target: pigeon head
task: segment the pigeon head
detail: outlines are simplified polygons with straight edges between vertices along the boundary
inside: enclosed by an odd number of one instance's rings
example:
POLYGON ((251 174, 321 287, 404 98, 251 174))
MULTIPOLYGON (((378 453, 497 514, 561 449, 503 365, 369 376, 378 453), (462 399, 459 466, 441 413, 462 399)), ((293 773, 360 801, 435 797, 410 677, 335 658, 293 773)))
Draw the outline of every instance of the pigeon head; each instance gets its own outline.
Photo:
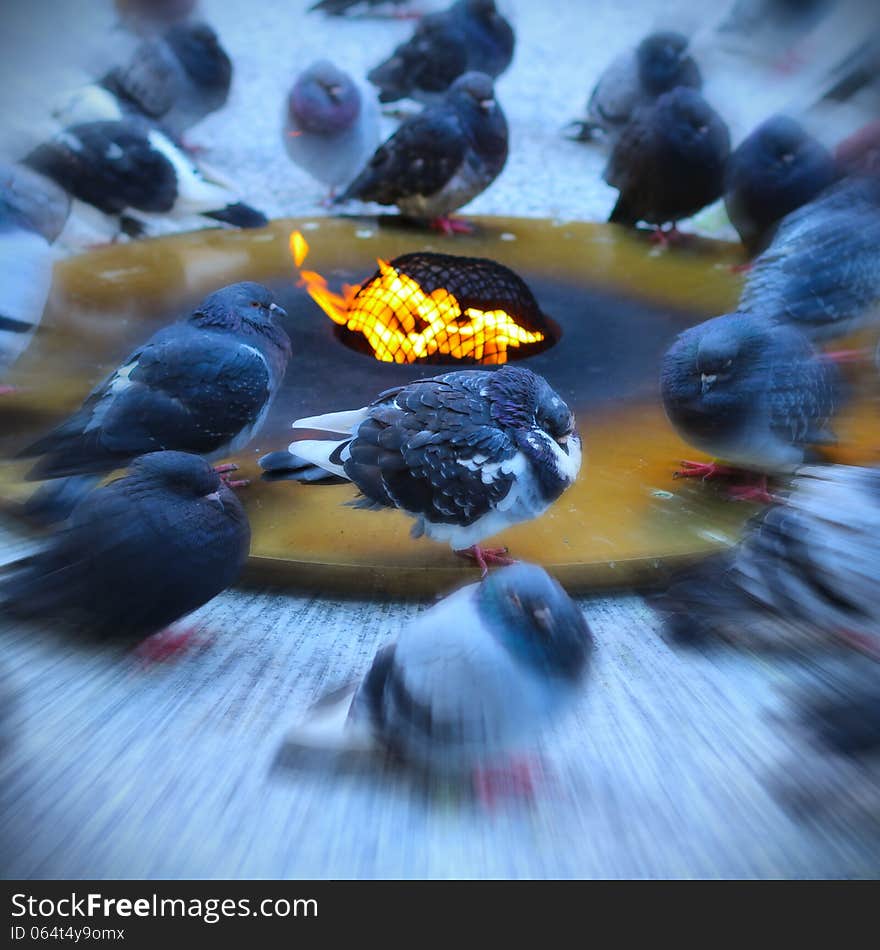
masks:
POLYGON ((592 634, 581 611, 559 584, 541 567, 525 563, 518 563, 493 572, 479 585, 477 596, 480 613, 491 631, 516 660, 540 675, 574 681, 578 680, 586 671, 593 647, 592 634))
POLYGON ((351 78, 328 61, 322 60, 313 64, 299 76, 288 98, 288 110, 291 121, 297 128, 310 133, 329 134, 340 132, 350 127, 357 119, 361 110, 361 98, 359 90, 351 78))
POLYGON ((470 17, 482 20, 487 20, 498 16, 495 0, 463 0, 462 7, 470 17))
POLYGON ((650 93, 657 95, 670 90, 679 85, 698 85, 692 78, 692 72, 698 74, 696 66, 691 58, 686 56, 689 41, 684 35, 674 32, 656 32, 643 39, 637 48, 636 55, 641 83, 650 93))
POLYGON ((286 312, 276 304, 269 290, 260 284, 252 282, 242 282, 226 286, 206 297, 189 319, 197 326, 221 328, 249 335, 264 336, 290 354, 290 341, 278 320, 287 316, 286 312))
POLYGON ((172 26, 164 35, 165 40, 192 81, 204 89, 228 89, 232 76, 232 62, 222 47, 216 33, 208 24, 199 22, 193 23, 186 22, 172 26))
POLYGON ((130 476, 148 483, 155 488, 171 492, 182 497, 194 499, 214 496, 218 498, 222 483, 218 474, 209 463, 199 456, 187 453, 174 451, 160 451, 138 457, 130 465, 130 476))
POLYGON ((115 5, 123 16, 143 17, 149 20, 170 23, 190 17, 196 6, 197 0, 115 0, 115 5))
POLYGON ((692 161, 705 162, 711 161, 721 163, 725 160, 729 151, 729 133, 726 125, 720 117, 696 90, 686 87, 677 87, 658 98, 655 107, 655 126, 661 130, 667 142, 674 148, 688 155, 692 161))
POLYGON ((807 133, 799 123, 787 116, 775 116, 763 123, 742 145, 744 156, 751 160, 758 169, 773 173, 777 177, 787 179, 797 176, 806 176, 811 178, 821 174, 821 183, 816 192, 830 184, 834 176, 833 160, 829 152, 807 133))
POLYGON ((499 108, 495 98, 493 79, 486 74, 478 72, 467 72, 458 78, 450 87, 447 95, 450 102, 454 104, 456 108, 468 114, 481 113, 487 115, 496 112, 499 108))

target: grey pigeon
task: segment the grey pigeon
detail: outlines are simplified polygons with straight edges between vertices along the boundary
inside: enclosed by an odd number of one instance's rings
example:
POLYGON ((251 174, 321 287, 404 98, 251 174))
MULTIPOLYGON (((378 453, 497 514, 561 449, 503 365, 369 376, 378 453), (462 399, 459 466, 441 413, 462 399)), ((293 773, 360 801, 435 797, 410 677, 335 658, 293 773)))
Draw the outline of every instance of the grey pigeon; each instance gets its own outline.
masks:
POLYGON ((833 441, 828 425, 840 400, 840 376, 834 364, 817 353, 807 339, 795 328, 774 325, 756 316, 734 313, 714 318, 682 332, 662 358, 661 391, 667 417, 684 440, 711 455, 739 467, 761 473, 789 473, 806 460, 811 447, 833 441))
POLYGON ((592 92, 586 107, 586 118, 573 123, 577 139, 588 142, 597 131, 614 137, 624 128, 640 108, 653 102, 661 95, 679 86, 686 86, 699 91, 702 87, 702 78, 699 68, 688 52, 688 38, 681 33, 663 31, 650 34, 641 41, 637 47, 621 54, 605 69, 592 92))
POLYGON ((249 522, 239 501, 206 461, 196 456, 178 452, 156 452, 135 459, 127 475, 91 492, 77 505, 69 523, 54 536, 43 550, 4 569, 8 574, 0 584, 1 607, 16 617, 67 621, 95 638, 141 639, 150 636, 206 603, 236 581, 248 555, 250 542, 249 522))
POLYGON ((772 505, 750 522, 735 548, 692 569, 676 580, 656 604, 667 615, 666 630, 674 640, 687 645, 715 640, 764 650, 825 649, 833 645, 880 648, 880 469, 840 465, 802 467, 784 504, 772 505))
POLYGON ((40 457, 29 477, 44 478, 101 474, 126 465, 137 456, 166 448, 211 456, 235 451, 247 443, 260 426, 278 390, 291 353, 290 339, 277 320, 286 315, 273 301, 270 292, 258 284, 245 282, 227 286, 208 296, 186 320, 161 329, 126 358, 117 370, 95 388, 78 411, 47 435, 20 453, 24 457, 40 457))
POLYGON ((350 412, 332 413, 293 422, 294 429, 310 429, 339 434, 343 438, 294 441, 287 451, 273 453, 259 460, 268 477, 312 481, 333 476, 355 483, 362 495, 356 506, 374 509, 399 508, 417 520, 412 534, 449 542, 454 551, 469 551, 483 569, 492 555, 481 550, 478 543, 512 525, 542 515, 576 479, 581 463, 581 445, 571 410, 543 378, 526 369, 507 365, 496 371, 466 370, 418 381, 382 393, 369 406, 350 412))
POLYGON ((386 205, 397 205, 404 214, 414 218, 431 220, 444 231, 456 229, 448 216, 485 190, 502 171, 508 155, 508 129, 504 114, 495 99, 492 80, 482 73, 467 73, 455 81, 442 102, 405 121, 388 141, 379 148, 364 169, 338 200, 360 199, 386 205))
POLYGON ((344 691, 314 709, 310 718, 290 735, 289 742, 300 747, 332 750, 385 751, 432 775, 459 778, 471 772, 502 765, 573 705, 588 673, 593 646, 592 635, 582 613, 563 589, 540 567, 523 563, 500 569, 484 581, 461 588, 419 616, 404 629, 396 641, 380 650, 355 693, 344 691))
POLYGON ((498 12, 494 0, 460 0, 447 10, 423 17, 409 41, 397 47, 391 57, 368 73, 368 80, 379 88, 379 102, 391 102, 407 97, 430 103, 438 100, 461 74, 471 71, 479 71, 495 78, 506 70, 512 60, 515 42, 514 32, 505 18, 498 12))
POLYGON ((837 179, 837 168, 831 153, 792 119, 785 116, 774 116, 763 123, 737 147, 730 157, 725 174, 725 206, 729 217, 750 255, 759 252, 768 245, 781 219, 814 198, 837 179))
POLYGON ((241 202, 228 185, 197 166, 167 135, 137 120, 130 119, 119 121, 99 121, 70 127, 35 149, 23 160, 25 164, 52 179, 74 198, 102 214, 110 230, 138 234, 160 223, 199 216, 241 227, 263 227, 268 221, 262 213, 241 202))
POLYGON ((282 131, 284 144, 290 158, 310 175, 330 187, 332 195, 336 188, 348 184, 361 169, 379 144, 379 114, 374 95, 360 89, 349 75, 324 59, 313 64, 300 74, 285 102, 282 131))
POLYGON ((783 219, 770 246, 755 261, 749 272, 738 308, 780 322, 795 325, 814 340, 824 340, 845 335, 880 318, 880 178, 871 176, 844 180, 783 219))
POLYGON ((729 152, 729 132, 723 121, 696 90, 680 87, 660 96, 653 104, 641 108, 617 138, 604 173, 605 181, 621 193, 608 220, 633 227, 641 220, 658 227, 689 217, 722 196, 724 168, 729 152))
POLYGON ((0 383, 11 365, 28 346, 42 317, 51 286, 53 265, 57 255, 51 245, 62 231, 70 211, 70 201, 66 193, 52 182, 23 166, 1 164, 0 169, 0 383))

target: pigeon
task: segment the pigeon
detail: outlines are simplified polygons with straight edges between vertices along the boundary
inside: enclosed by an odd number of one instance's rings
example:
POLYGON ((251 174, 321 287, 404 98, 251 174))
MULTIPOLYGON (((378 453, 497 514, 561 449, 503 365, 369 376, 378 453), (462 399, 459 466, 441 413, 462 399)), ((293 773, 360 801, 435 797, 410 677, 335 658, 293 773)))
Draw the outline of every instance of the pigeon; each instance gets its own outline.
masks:
POLYGON ((349 183, 372 155, 379 143, 379 112, 374 96, 361 91, 350 76, 324 59, 313 64, 298 77, 285 103, 283 122, 283 140, 289 157, 310 175, 330 187, 332 198, 336 189, 349 183))
POLYGON ((738 309, 761 315, 770 320, 796 326, 816 342, 846 335, 880 318, 880 177, 865 176, 845 179, 783 219, 770 246, 755 260, 749 271, 738 309))
POLYGON ((354 506, 372 509, 399 508, 417 520, 411 534, 448 542, 454 550, 472 556, 485 573, 487 563, 505 558, 479 547, 481 541, 513 524, 540 516, 575 481, 581 465, 581 443, 571 410, 543 378, 526 369, 507 365, 496 371, 464 370, 414 382, 383 392, 363 409, 300 419, 292 427, 336 433, 343 438, 294 441, 287 450, 269 454, 259 461, 269 480, 284 478, 307 482, 334 476, 354 483, 362 494, 354 506))
MULTIPOLYGON (((682 332, 662 358, 661 393, 667 416, 682 439, 715 457, 760 475, 790 473, 807 460, 810 448, 834 441, 828 425, 842 396, 839 369, 815 350, 805 336, 793 327, 773 324, 759 317, 738 312, 716 317, 682 332)), ((686 463, 679 474, 711 477, 724 472, 714 463, 686 463)))
POLYGON ((162 34, 143 38, 126 63, 115 66, 98 82, 78 90, 54 114, 65 125, 107 120, 119 120, 137 115, 152 124, 180 144, 184 132, 211 113, 223 107, 228 99, 232 77, 232 64, 213 29, 204 23, 184 23, 172 26, 162 34))
POLYGON ((132 235, 141 234, 147 227, 196 215, 235 226, 248 228, 265 226, 268 220, 262 213, 242 203, 227 184, 197 167, 167 135, 134 119, 117 121, 101 121, 72 126, 36 148, 24 160, 25 164, 52 179, 73 197, 91 208, 114 233, 122 230, 132 235))
POLYGON ((723 120, 694 89, 679 87, 659 97, 656 102, 640 109, 618 137, 604 173, 604 180, 620 192, 608 221, 634 227, 640 220, 656 226, 689 217, 722 196, 724 168, 729 152, 729 132, 723 120))
POLYGON ((450 220, 449 215, 484 191, 502 171, 508 155, 508 130, 505 116, 495 99, 492 80, 482 73, 466 73, 454 82, 441 104, 425 108, 421 113, 405 121, 391 137, 377 150, 364 169, 336 201, 355 199, 397 206, 405 215, 418 219, 433 219, 434 226, 447 233, 467 228, 463 223, 450 220))
POLYGON ((290 340, 277 319, 287 316, 260 284, 246 282, 229 285, 206 297, 186 320, 163 328, 130 354, 118 369, 96 387, 79 410, 44 437, 20 452, 20 457, 39 458, 28 478, 49 479, 83 475, 100 475, 124 466, 139 455, 169 449, 211 456, 233 453, 245 445, 260 427, 276 395, 291 354, 290 340))
POLYGON ((785 503, 772 505, 750 521, 736 547, 684 572, 654 604, 666 617, 666 632, 669 638, 685 646, 717 641, 768 651, 819 650, 844 647, 876 652, 880 644, 880 468, 840 465, 819 465, 800 468, 785 503))
POLYGON ((484 581, 463 587, 419 615, 398 636, 397 640, 379 650, 363 680, 354 689, 343 689, 315 706, 310 717, 287 738, 289 743, 300 748, 389 753, 415 769, 452 780, 502 765, 573 705, 588 675, 594 639, 581 611, 562 588, 539 566, 521 563, 498 570, 484 581))
POLYGON ((391 57, 368 73, 368 80, 379 89, 379 101, 385 103, 392 102, 408 97, 429 104, 440 100, 457 78, 468 72, 477 70, 494 78, 504 72, 512 61, 515 39, 511 26, 498 11, 494 0, 460 0, 448 9, 421 19, 412 37, 396 48, 391 57))
POLYGON ((815 197, 837 179, 837 168, 831 153, 812 137, 795 121, 785 116, 774 116, 763 123, 737 147, 730 157, 725 175, 725 206, 730 219, 750 255, 760 252, 768 245, 780 220, 815 197))
POLYGON ((52 246, 64 227, 70 210, 70 201, 66 193, 52 182, 23 166, 0 164, 0 393, 11 391, 2 385, 2 380, 10 367, 28 346, 41 320, 49 294, 56 253, 52 246))
POLYGON ((586 109, 586 118, 572 123, 576 140, 589 141, 598 133, 614 137, 625 127, 639 109, 654 102, 660 95, 682 85, 699 91, 702 87, 702 76, 696 63, 688 53, 688 38, 681 33, 662 31, 653 33, 644 38, 637 47, 618 56, 603 72, 591 94, 586 109))
POLYGON ((249 553, 250 529, 242 504, 206 461, 194 455, 171 451, 149 453, 133 461, 128 474, 90 492, 75 508, 68 524, 58 531, 43 550, 7 567, 0 585, 0 608, 19 618, 63 620, 97 639, 139 640, 153 635, 203 605, 236 581, 249 553))

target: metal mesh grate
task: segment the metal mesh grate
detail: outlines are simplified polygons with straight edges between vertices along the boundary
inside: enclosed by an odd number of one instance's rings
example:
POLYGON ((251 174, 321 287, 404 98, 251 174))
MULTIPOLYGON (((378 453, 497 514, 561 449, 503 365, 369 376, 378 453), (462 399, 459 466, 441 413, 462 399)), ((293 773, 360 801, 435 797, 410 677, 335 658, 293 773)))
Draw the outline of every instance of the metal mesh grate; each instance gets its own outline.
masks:
POLYGON ((378 359, 397 362, 464 362, 492 364, 526 356, 552 343, 550 325, 525 282, 509 269, 492 260, 422 252, 401 255, 389 264, 382 262, 375 274, 360 287, 349 302, 347 328, 361 335, 378 359))

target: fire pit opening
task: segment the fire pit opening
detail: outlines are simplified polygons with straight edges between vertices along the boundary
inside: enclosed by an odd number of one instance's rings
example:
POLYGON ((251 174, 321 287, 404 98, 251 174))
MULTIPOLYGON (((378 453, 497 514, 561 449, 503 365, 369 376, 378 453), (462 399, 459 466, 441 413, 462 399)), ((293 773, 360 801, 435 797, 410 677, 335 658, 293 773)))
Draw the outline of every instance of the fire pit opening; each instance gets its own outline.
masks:
MULTIPOLYGON (((511 270, 492 260, 423 252, 402 255, 390 262, 379 259, 377 271, 361 285, 343 287, 341 295, 328 290, 325 279, 314 272, 302 270, 300 283, 335 323, 336 338, 351 348, 384 362, 493 365, 532 356, 554 345, 562 335, 558 325, 542 312, 526 283, 511 270)), ((308 248, 298 231, 291 236, 291 250, 298 265, 304 261, 308 248)))

